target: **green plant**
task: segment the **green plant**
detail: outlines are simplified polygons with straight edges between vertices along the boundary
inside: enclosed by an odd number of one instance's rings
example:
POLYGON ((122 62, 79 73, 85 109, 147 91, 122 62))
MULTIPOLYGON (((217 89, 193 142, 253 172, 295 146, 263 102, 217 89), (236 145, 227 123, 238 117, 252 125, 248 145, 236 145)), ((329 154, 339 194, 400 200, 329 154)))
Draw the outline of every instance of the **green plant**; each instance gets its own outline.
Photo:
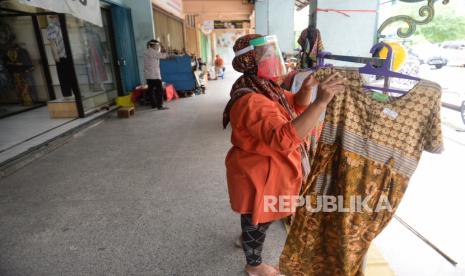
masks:
POLYGON ((449 15, 436 15, 433 21, 427 25, 419 27, 416 34, 421 35, 427 40, 431 42, 435 43, 452 40, 465 40, 465 17, 461 16, 449 15))

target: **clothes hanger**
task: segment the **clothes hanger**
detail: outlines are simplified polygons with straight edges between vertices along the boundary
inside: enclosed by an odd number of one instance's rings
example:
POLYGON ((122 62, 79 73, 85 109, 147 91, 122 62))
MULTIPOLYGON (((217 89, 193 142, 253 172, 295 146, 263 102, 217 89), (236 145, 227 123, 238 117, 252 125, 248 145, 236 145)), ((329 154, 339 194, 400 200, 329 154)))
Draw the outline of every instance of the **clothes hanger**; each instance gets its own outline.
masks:
POLYGON ((391 71, 392 55, 392 47, 384 42, 382 42, 373 46, 370 52, 372 55, 386 46, 388 50, 387 58, 385 59, 338 55, 334 55, 329 52, 321 52, 318 56, 315 69, 332 66, 324 63, 324 59, 328 59, 349 62, 367 64, 358 70, 362 74, 381 76, 385 78, 384 87, 378 87, 367 85, 363 86, 364 88, 374 90, 382 90, 384 93, 389 92, 400 94, 404 94, 408 92, 403 90, 389 88, 389 78, 396 78, 420 81, 419 78, 391 71))
POLYGON ((416 81, 420 81, 421 79, 416 77, 404 74, 391 71, 392 56, 393 52, 391 46, 383 42, 382 42, 373 46, 370 51, 371 54, 374 54, 379 51, 385 47, 388 49, 387 57, 383 64, 378 68, 374 67, 372 63, 368 63, 363 67, 359 69, 359 73, 362 74, 381 76, 385 78, 383 87, 378 87, 367 85, 362 86, 367 89, 374 90, 380 90, 384 93, 390 92, 400 94, 406 94, 408 91, 390 88, 389 85, 389 79, 392 78, 406 79, 416 81))
POLYGON ((370 63, 377 66, 382 66, 384 63, 385 59, 375 58, 361 57, 353 56, 339 55, 335 55, 330 52, 321 52, 318 54, 317 61, 317 67, 324 67, 333 66, 329 64, 325 64, 324 60, 326 59, 342 61, 356 63, 366 64, 370 63))

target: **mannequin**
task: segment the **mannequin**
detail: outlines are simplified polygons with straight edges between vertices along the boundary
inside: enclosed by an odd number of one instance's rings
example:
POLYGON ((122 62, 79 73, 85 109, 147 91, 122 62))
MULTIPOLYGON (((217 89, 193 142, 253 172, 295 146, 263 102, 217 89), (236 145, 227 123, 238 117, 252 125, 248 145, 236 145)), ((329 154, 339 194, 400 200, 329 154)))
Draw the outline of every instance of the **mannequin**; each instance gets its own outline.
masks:
POLYGON ((47 28, 47 37, 50 43, 51 48, 54 60, 55 60, 59 81, 61 86, 62 94, 65 99, 72 99, 72 85, 73 81, 69 74, 68 69, 71 64, 68 56, 67 56, 64 42, 60 24, 59 20, 57 15, 49 15, 48 20, 49 24, 47 28))
POLYGON ((0 20, 0 51, 1 55, 0 56, 0 90, 1 96, 5 96, 4 93, 7 93, 12 87, 13 82, 12 77, 8 70, 6 66, 6 53, 13 43, 15 39, 15 35, 11 31, 11 27, 5 23, 0 20))
POLYGON ((31 73, 34 69, 28 51, 16 44, 6 51, 5 60, 5 65, 9 72, 12 74, 18 95, 19 102, 25 106, 33 106, 33 101, 37 100, 35 94, 31 88, 31 82, 32 78, 31 73))

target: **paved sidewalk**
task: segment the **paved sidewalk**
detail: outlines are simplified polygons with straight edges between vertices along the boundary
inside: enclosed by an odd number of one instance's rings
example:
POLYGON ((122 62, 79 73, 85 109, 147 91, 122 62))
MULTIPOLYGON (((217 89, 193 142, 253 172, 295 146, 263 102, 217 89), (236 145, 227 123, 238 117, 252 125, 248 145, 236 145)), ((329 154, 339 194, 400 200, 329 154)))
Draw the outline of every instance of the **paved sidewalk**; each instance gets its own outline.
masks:
MULTIPOLYGON (((170 111, 137 110, 135 118, 122 120, 114 116, 80 133, 69 143, 30 164, 6 178, 0 180, 0 275, 165 275, 243 275, 242 270, 245 262, 241 250, 234 248, 233 241, 240 232, 239 217, 230 210, 225 177, 224 157, 230 145, 229 140, 230 131, 223 131, 221 124, 222 114, 232 83, 237 76, 228 69, 225 80, 209 82, 207 94, 169 103, 170 111)), ((280 223, 275 223, 270 230, 265 247, 264 257, 266 262, 277 263, 284 240, 284 229, 280 223)))

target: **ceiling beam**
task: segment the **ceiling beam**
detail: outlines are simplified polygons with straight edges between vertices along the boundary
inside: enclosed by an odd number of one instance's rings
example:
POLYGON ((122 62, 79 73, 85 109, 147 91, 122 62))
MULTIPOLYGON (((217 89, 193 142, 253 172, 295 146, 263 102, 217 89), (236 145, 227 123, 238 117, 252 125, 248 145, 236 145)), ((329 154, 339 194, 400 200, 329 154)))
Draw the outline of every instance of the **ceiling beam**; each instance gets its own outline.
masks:
POLYGON ((233 0, 235 1, 183 1, 183 9, 184 13, 189 14, 195 14, 218 13, 227 14, 236 13, 251 14, 255 7, 251 4, 245 4, 241 1, 233 0))

